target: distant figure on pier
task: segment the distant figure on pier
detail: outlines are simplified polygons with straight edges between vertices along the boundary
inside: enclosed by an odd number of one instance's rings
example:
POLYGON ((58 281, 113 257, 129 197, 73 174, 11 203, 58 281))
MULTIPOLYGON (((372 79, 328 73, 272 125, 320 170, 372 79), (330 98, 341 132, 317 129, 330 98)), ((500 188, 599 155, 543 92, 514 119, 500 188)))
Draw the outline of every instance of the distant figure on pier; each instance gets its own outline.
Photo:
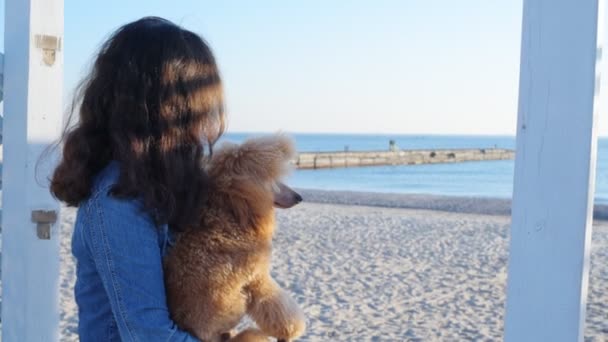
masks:
POLYGON ((395 140, 391 139, 390 141, 389 139, 389 151, 394 152, 398 150, 398 148, 396 144, 395 140))

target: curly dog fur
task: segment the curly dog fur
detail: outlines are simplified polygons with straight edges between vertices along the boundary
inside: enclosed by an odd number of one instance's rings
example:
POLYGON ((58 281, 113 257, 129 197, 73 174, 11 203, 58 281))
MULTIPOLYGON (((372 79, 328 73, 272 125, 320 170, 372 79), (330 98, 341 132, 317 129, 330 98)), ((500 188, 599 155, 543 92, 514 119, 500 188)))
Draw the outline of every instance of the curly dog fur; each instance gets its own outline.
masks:
POLYGON ((267 341, 269 336, 282 340, 290 340, 299 337, 305 329, 305 319, 297 304, 270 276, 270 263, 272 239, 275 226, 274 207, 290 207, 302 200, 299 195, 278 181, 289 171, 288 165, 295 152, 291 140, 283 135, 251 139, 241 145, 225 144, 214 153, 207 170, 211 180, 211 189, 208 204, 201 216, 201 228, 187 231, 178 236, 176 244, 170 251, 165 260, 165 272, 168 305, 173 319, 178 325, 204 341, 219 341, 238 324, 246 313, 254 320, 260 329, 248 329, 228 340, 233 341, 267 341))

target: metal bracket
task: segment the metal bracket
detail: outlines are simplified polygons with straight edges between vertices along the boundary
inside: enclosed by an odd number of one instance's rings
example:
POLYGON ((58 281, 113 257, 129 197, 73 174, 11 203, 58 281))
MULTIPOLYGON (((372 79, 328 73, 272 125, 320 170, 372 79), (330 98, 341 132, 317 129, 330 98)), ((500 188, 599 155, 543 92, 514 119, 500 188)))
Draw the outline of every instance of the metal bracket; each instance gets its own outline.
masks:
POLYGON ((56 223, 57 219, 57 215, 56 211, 33 210, 31 213, 31 221, 37 224, 37 235, 39 239, 46 240, 50 240, 50 232, 52 224, 56 223))
POLYGON ((54 64, 56 57, 56 52, 61 50, 61 38, 56 36, 46 35, 35 35, 35 44, 37 48, 42 49, 43 53, 43 61, 47 66, 51 66, 54 64))

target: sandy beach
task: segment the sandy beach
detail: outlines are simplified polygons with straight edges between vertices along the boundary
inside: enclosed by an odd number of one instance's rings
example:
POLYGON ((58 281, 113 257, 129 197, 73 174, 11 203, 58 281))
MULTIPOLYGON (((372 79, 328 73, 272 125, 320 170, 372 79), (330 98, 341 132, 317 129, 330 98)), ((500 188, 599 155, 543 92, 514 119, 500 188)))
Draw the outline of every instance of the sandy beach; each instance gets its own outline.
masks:
MULTIPOLYGON (((308 330, 302 341, 501 341, 504 313, 510 203, 506 200, 453 198, 421 195, 393 195, 302 190, 305 202, 294 208, 278 212, 278 229, 275 240, 273 272, 278 282, 292 293, 307 314, 308 330)), ((585 341, 608 341, 608 221, 595 220, 593 236, 590 283, 585 336, 585 341)), ((66 208, 63 213, 62 235, 61 324, 62 341, 78 341, 75 331, 77 320, 72 294, 74 280, 74 264, 70 253, 69 242, 75 211, 66 208)))

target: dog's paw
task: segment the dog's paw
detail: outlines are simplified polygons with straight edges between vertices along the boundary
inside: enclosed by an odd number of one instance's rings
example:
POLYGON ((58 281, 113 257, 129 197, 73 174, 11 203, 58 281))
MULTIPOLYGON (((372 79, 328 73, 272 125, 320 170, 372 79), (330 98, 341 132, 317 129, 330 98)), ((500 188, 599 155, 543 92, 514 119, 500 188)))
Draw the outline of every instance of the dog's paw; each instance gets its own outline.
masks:
POLYGON ((230 341, 233 336, 234 335, 232 331, 227 332, 223 333, 220 336, 220 341, 224 342, 229 341, 230 341))
POLYGON ((261 331, 256 329, 246 329, 234 337, 233 337, 228 341, 233 342, 267 342, 269 341, 269 337, 261 331))
POLYGON ((252 313, 257 324, 265 332, 281 340, 292 340, 302 335, 306 328, 306 323, 304 314, 295 301, 284 291, 279 291, 270 297, 263 300, 257 303, 255 308, 252 313))

